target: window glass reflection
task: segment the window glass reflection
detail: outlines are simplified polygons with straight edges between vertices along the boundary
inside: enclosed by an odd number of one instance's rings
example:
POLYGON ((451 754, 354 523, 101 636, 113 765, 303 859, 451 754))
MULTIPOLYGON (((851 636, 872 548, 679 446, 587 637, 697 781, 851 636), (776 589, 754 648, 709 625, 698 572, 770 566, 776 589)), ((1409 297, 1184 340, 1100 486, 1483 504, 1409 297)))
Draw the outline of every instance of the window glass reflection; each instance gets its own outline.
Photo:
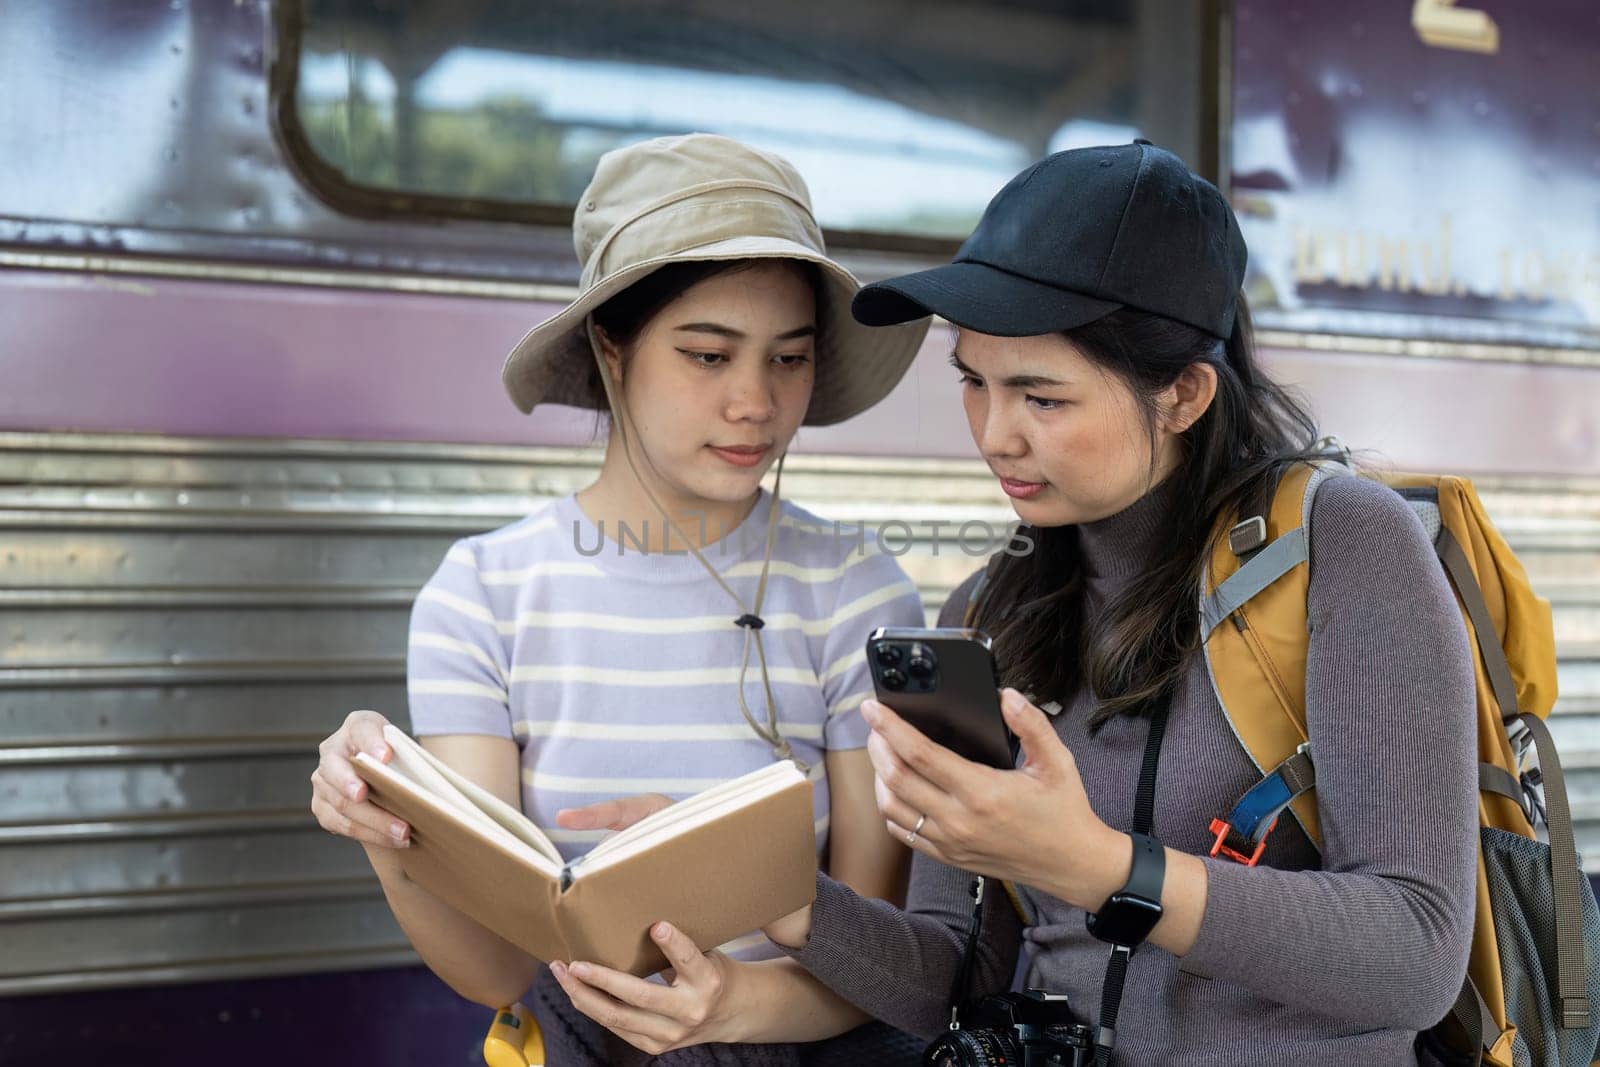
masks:
POLYGON ((1176 104, 1162 84, 1187 79, 1198 69, 1198 27, 1172 18, 1141 20, 1136 1, 1072 4, 867 0, 789 6, 706 1, 670 17, 660 2, 482 3, 458 11, 434 4, 346 3, 308 2, 298 90, 299 116, 315 151, 355 185, 480 200, 569 206, 577 199, 601 153, 637 139, 700 130, 725 134, 783 154, 806 176, 820 221, 831 229, 953 238, 967 233, 994 192, 1016 172, 1048 151, 1147 135, 1189 152, 1198 127, 1197 76, 1176 104))

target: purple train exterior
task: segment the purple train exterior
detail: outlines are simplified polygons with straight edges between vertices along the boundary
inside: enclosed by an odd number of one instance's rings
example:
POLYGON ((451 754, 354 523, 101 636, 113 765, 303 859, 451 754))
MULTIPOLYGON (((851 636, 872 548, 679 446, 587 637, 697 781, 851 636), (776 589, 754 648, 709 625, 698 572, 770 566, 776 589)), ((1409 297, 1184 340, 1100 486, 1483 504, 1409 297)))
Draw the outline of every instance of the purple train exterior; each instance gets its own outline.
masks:
MULTIPOLYGON (((357 850, 318 831, 306 806, 316 744, 353 706, 379 706, 404 721, 403 652, 408 602, 452 538, 504 522, 593 473, 593 415, 561 410, 519 416, 499 386, 499 362, 516 338, 563 302, 578 272, 560 213, 498 219, 335 197, 287 118, 284 79, 306 19, 394 5, 131 0, 113 4, 14 0, 0 16, 0 766, 0 1063, 228 1064, 475 1063, 489 1012, 458 998, 416 962, 357 850)), ((1285 310, 1262 316, 1261 351, 1271 370, 1305 392, 1325 428, 1403 468, 1470 473, 1557 607, 1563 690, 1557 734, 1567 750, 1581 848, 1600 859, 1600 338, 1582 323, 1555 345, 1513 332, 1442 340, 1350 330, 1285 310)), ((1005 521, 1005 502, 975 458, 946 358, 951 332, 938 326, 906 380, 883 405, 838 427, 801 433, 796 483, 819 509, 871 520, 915 512, 907 565, 933 607, 976 562, 951 550, 961 520, 1005 521)), ((1195 53, 1206 96, 1196 151, 1214 177, 1228 168, 1230 94, 1258 103, 1278 74, 1260 52, 1310 9, 1242 0, 1204 5, 1195 53)), ((842 259, 867 278, 947 259, 953 241, 873 239, 853 231, 829 235, 842 259)), ((1279 179, 1254 170, 1232 191, 1242 215, 1283 191, 1279 179)), ((1105 0, 1083 17, 1127 30, 1139 5, 1105 0)), ((767 17, 731 4, 729 19, 767 17)))

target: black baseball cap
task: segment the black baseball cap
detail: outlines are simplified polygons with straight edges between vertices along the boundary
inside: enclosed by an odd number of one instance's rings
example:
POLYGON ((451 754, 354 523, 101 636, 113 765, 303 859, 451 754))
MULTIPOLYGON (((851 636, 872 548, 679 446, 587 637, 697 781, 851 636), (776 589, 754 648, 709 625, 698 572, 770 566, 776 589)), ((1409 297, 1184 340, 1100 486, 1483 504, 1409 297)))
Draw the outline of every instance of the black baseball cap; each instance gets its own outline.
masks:
POLYGON ((1192 173, 1179 157, 1142 139, 1131 144, 1075 149, 1052 154, 1013 178, 991 201, 977 227, 950 264, 868 285, 853 298, 852 313, 863 325, 888 326, 935 313, 967 329, 1000 336, 1029 336, 1076 328, 1123 307, 1165 316, 1226 339, 1232 330, 1248 255, 1233 212, 1215 185, 1192 173))

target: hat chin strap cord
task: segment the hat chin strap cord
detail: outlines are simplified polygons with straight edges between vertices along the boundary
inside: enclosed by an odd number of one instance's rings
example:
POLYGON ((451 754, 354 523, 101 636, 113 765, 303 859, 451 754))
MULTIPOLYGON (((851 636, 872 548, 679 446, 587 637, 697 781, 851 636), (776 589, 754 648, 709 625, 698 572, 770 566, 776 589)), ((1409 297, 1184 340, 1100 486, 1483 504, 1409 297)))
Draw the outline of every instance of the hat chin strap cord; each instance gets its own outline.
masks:
MULTIPOLYGON (((614 386, 591 318, 586 327, 598 365, 600 378, 622 442, 625 459, 647 497, 662 517, 669 531, 678 535, 695 558, 717 584, 738 605, 741 615, 733 621, 745 631, 737 695, 741 713, 752 731, 771 747, 776 760, 793 760, 803 772, 809 771, 808 765, 797 757, 778 726, 775 698, 771 686, 761 633, 765 623, 760 614, 764 600, 778 525, 782 470, 786 453, 779 458, 769 511, 763 561, 753 608, 748 608, 742 598, 722 577, 666 510, 635 463, 629 414, 614 386), (757 656, 766 704, 766 723, 758 723, 746 700, 745 687, 753 644, 757 656)), ((641 446, 640 457, 653 474, 657 472, 641 446)))

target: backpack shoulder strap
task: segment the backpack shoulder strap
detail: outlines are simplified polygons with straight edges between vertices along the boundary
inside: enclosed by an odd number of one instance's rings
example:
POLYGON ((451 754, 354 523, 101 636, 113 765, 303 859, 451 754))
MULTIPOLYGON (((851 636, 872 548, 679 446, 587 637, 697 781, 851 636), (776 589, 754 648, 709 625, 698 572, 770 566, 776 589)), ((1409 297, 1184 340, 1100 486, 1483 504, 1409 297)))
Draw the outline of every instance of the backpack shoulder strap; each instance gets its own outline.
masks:
MULTIPOLYGON (((1406 500, 1425 528, 1458 599, 1476 654, 1480 824, 1533 838, 1529 780, 1521 771, 1520 747, 1506 732, 1525 730, 1538 749, 1545 785, 1556 944, 1550 966, 1557 1026, 1586 1030, 1591 1018, 1582 928, 1583 885, 1558 758, 1543 722, 1557 693, 1554 639, 1548 602, 1534 593, 1525 571, 1488 518, 1469 481, 1452 476, 1391 474, 1380 479, 1406 500)), ((1256 862, 1279 812, 1288 808, 1320 849, 1320 830, 1312 794, 1316 776, 1306 746, 1304 697, 1312 506, 1321 478, 1298 467, 1283 478, 1263 514, 1230 517, 1211 559, 1200 602, 1207 666, 1231 728, 1264 776, 1224 819, 1213 820, 1218 851, 1247 864, 1256 862)), ((1472 1060, 1507 1067, 1516 1027, 1508 1015, 1494 915, 1481 852, 1477 872, 1475 927, 1467 980, 1449 1017, 1429 1038, 1469 1054, 1472 1060)))
POLYGON ((1281 810, 1289 810, 1315 846, 1320 847, 1320 826, 1314 799, 1307 794, 1314 779, 1306 748, 1305 679, 1311 512, 1318 489, 1330 478, 1350 473, 1342 463, 1330 462, 1291 466, 1258 514, 1226 517, 1206 569, 1199 606, 1205 661, 1213 687, 1232 731, 1264 777, 1275 783, 1250 797, 1252 804, 1212 823, 1214 832, 1220 832, 1214 850, 1253 864, 1281 810), (1249 815, 1248 827, 1234 822, 1249 815))

